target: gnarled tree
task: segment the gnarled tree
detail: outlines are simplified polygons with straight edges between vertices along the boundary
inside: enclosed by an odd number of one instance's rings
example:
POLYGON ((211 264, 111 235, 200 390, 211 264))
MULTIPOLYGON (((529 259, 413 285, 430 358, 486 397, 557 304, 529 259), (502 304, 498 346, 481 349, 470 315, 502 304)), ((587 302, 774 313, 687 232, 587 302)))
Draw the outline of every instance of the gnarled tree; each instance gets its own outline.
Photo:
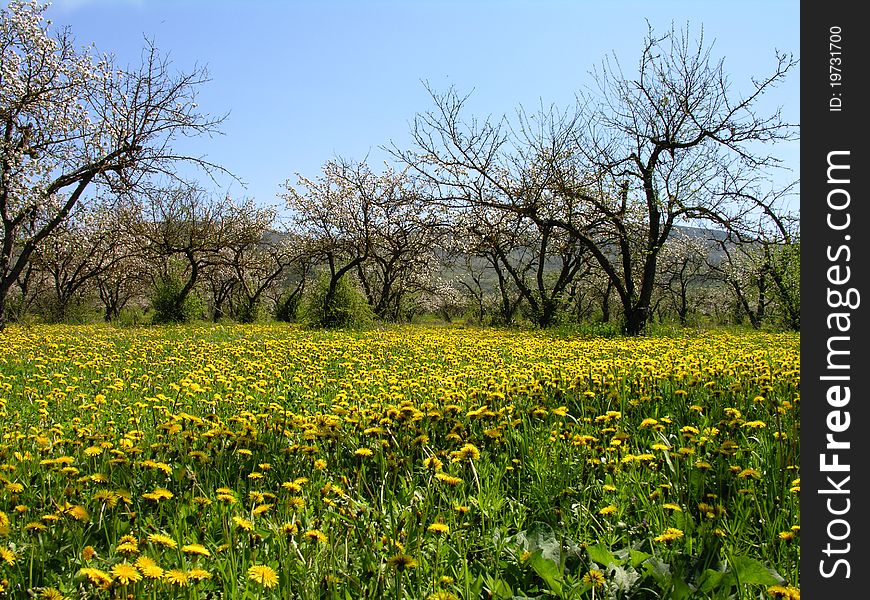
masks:
POLYGON ((0 330, 6 325, 6 302, 11 288, 28 264, 38 245, 47 238, 92 191, 102 188, 113 193, 132 192, 145 178, 158 173, 171 174, 178 161, 193 162, 209 170, 218 168, 199 157, 184 156, 172 150, 175 138, 216 131, 221 120, 199 112, 195 100, 197 89, 208 80, 206 71, 198 67, 188 73, 174 73, 169 62, 150 44, 145 47, 139 67, 121 68, 110 56, 97 57, 77 48, 68 30, 53 31, 43 15, 45 7, 36 2, 11 1, 0 13, 0 221, 0 330))

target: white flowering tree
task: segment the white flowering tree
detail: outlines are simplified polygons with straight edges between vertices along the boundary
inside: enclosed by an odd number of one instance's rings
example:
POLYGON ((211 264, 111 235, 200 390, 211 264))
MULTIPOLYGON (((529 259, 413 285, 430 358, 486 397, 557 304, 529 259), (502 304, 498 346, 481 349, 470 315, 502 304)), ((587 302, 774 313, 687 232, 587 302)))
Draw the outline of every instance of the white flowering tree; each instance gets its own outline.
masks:
POLYGON ((412 132, 415 147, 410 151, 395 149, 395 154, 432 181, 446 203, 463 207, 483 206, 510 213, 533 223, 541 231, 560 229, 585 251, 606 275, 621 304, 624 332, 631 335, 644 333, 650 314, 659 255, 675 225, 707 220, 728 227, 758 208, 741 195, 747 184, 768 175, 780 162, 762 146, 795 138, 796 128, 785 121, 777 109, 765 114, 759 111, 760 99, 785 78, 798 62, 793 57, 776 53, 770 73, 753 80, 744 95, 736 92, 721 61, 712 57, 712 48, 702 36, 672 29, 661 36, 650 30, 634 74, 625 74, 617 60, 605 60, 596 74, 596 88, 580 94, 574 112, 545 111, 511 125, 506 119, 478 121, 465 115, 466 99, 453 92, 432 95, 436 108, 417 117, 412 132))
POLYGON ((106 202, 76 206, 71 213, 37 248, 30 260, 50 285, 42 296, 42 313, 52 320, 65 321, 73 301, 80 300, 83 292, 96 290, 98 279, 105 278, 108 272, 115 272, 122 262, 126 262, 135 251, 125 226, 129 217, 122 206, 106 202))
POLYGON ((28 264, 36 248, 67 218, 73 208, 101 188, 112 193, 132 192, 149 177, 158 174, 171 175, 179 161, 193 162, 211 172, 220 169, 201 158, 178 154, 172 149, 175 138, 216 131, 222 119, 200 113, 195 102, 196 90, 207 81, 207 72, 199 67, 187 73, 176 73, 151 44, 145 46, 139 67, 120 68, 111 56, 96 56, 92 51, 77 49, 69 30, 54 30, 44 16, 46 6, 34 1, 12 0, 0 13, 0 220, 0 330, 5 326, 7 298, 13 285, 28 264))
POLYGON ((222 269, 233 277, 233 267, 227 264, 228 254, 235 248, 246 247, 259 243, 264 233, 273 223, 275 216, 274 209, 260 206, 250 199, 237 199, 227 196, 215 196, 195 184, 186 184, 174 187, 153 189, 143 196, 137 217, 130 226, 142 247, 143 252, 153 263, 162 265, 156 278, 164 283, 178 277, 180 286, 171 299, 168 315, 183 315, 183 306, 199 281, 211 269, 222 269))

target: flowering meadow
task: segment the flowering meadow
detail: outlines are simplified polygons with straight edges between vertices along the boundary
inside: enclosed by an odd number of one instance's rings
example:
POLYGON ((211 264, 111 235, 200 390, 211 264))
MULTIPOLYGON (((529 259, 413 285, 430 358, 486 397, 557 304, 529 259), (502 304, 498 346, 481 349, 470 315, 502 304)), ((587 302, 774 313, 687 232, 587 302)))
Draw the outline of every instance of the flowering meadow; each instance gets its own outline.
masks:
POLYGON ((286 324, 127 328, 104 326, 11 326, 0 336, 0 598, 395 598, 443 600, 465 598, 799 598, 799 334, 715 331, 631 339, 586 337, 561 333, 425 326, 400 326, 359 332, 313 331, 286 324))

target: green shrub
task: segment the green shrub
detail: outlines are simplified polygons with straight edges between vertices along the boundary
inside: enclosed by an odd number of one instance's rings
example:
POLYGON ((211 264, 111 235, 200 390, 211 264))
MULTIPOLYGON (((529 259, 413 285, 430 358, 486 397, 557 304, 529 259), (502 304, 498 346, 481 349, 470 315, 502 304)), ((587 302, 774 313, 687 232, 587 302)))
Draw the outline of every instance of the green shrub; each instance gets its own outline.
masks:
POLYGON ((317 279, 306 295, 300 307, 299 315, 303 323, 310 327, 325 328, 359 328, 371 325, 374 321, 374 314, 363 293, 349 276, 342 277, 338 281, 331 302, 327 300, 329 285, 329 277, 322 273, 317 279))
POLYGON ((288 291, 278 300, 275 310, 275 316, 276 320, 284 322, 295 322, 298 314, 300 310, 302 295, 298 293, 294 294, 288 291))
POLYGON ((205 313, 203 303, 197 294, 191 293, 182 299, 183 282, 177 274, 171 273, 160 277, 155 284, 151 299, 151 306, 153 313, 152 322, 156 324, 175 323, 186 323, 202 318, 205 313))

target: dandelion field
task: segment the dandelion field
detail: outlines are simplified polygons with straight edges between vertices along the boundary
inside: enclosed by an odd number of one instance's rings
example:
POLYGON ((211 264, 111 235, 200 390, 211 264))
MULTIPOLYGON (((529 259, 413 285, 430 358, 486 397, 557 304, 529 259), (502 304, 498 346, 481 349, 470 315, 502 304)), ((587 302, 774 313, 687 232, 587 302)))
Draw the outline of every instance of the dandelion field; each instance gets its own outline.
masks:
POLYGON ((0 361, 0 598, 451 598, 596 598, 799 597, 799 336, 795 334, 712 332, 633 339, 586 338, 542 332, 412 326, 357 332, 308 331, 292 324, 122 328, 106 326, 38 326, 5 330, 0 361))

